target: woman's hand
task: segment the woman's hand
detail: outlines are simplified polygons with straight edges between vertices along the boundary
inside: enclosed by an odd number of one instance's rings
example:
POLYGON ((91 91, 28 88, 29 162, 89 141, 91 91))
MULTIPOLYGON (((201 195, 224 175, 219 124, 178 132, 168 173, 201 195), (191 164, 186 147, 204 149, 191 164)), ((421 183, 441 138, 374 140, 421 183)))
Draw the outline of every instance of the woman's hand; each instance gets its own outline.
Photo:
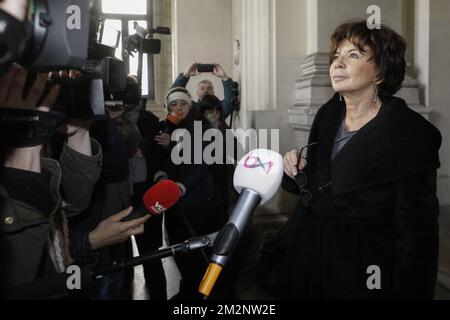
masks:
POLYGON ((283 161, 284 167, 284 171, 289 177, 294 178, 298 173, 301 170, 305 167, 307 163, 305 159, 302 159, 298 165, 298 151, 299 150, 295 149, 286 154, 284 157, 283 161))
POLYGON ((171 139, 171 138, 170 134, 166 133, 162 133, 158 135, 156 135, 154 139, 157 144, 161 145, 166 147, 169 146, 171 139))
POLYGON ((144 233, 144 223, 152 216, 148 215, 141 218, 132 220, 125 222, 120 221, 132 212, 132 207, 129 208, 102 221, 89 235, 89 239, 92 250, 96 250, 111 245, 125 242, 130 236, 144 233))

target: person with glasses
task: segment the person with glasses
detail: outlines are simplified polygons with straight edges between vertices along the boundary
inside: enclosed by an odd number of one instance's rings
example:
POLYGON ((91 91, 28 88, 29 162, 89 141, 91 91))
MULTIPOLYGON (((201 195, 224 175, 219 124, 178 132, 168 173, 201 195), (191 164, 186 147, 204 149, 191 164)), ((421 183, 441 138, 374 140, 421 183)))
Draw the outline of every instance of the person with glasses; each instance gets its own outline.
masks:
POLYGON ((286 190, 300 195, 300 202, 294 216, 293 238, 284 256, 276 293, 279 298, 302 299, 433 299, 436 282, 439 244, 438 229, 439 202, 436 193, 437 170, 440 166, 439 151, 442 139, 439 131, 419 114, 409 108, 403 99, 394 96, 401 88, 406 69, 405 52, 407 45, 402 37, 386 26, 371 30, 367 28, 366 20, 345 22, 337 28, 331 38, 330 75, 335 95, 319 109, 312 125, 308 145, 285 154, 283 186, 286 190))

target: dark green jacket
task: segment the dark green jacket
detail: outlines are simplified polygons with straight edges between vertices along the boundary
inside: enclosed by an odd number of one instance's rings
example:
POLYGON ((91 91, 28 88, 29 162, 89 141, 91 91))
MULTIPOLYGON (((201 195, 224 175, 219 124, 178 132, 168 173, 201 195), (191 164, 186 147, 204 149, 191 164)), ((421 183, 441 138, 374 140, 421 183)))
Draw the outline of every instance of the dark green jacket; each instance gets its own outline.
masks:
POLYGON ((75 216, 88 206, 92 192, 101 172, 101 162, 102 152, 100 146, 95 140, 91 139, 93 156, 89 157, 79 153, 65 145, 59 162, 53 159, 43 158, 41 164, 42 168, 50 172, 50 187, 54 205, 50 215, 43 214, 33 207, 25 203, 10 198, 4 187, 0 183, 0 287, 6 288, 35 280, 42 276, 42 269, 49 270, 42 264, 48 264, 48 254, 47 239, 56 214, 62 207, 67 217, 75 216))

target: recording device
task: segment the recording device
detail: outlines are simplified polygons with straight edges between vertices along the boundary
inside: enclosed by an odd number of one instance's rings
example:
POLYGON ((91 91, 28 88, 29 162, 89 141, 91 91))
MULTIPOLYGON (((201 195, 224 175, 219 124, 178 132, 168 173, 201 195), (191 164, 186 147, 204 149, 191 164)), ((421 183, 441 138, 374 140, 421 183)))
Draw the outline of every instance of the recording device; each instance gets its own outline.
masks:
POLYGON ((182 119, 182 113, 177 111, 171 111, 167 116, 165 120, 161 121, 159 125, 160 127, 159 133, 166 133, 170 134, 175 130, 176 130, 178 126, 182 119))
MULTIPOLYGON (((58 98, 52 110, 62 111, 68 118, 86 119, 90 119, 95 115, 103 115, 105 107, 108 101, 120 100, 124 99, 127 94, 126 89, 126 75, 125 64, 120 60, 113 57, 106 57, 101 60, 88 60, 82 68, 83 73, 79 76, 75 78, 59 78, 49 79, 46 90, 43 95, 44 98, 53 85, 60 85, 60 91, 58 98)), ((35 75, 31 72, 25 90, 26 91, 31 87, 34 81, 35 75)))
POLYGON ((188 254, 205 248, 212 247, 218 233, 217 232, 205 236, 193 237, 181 243, 145 254, 141 255, 130 260, 121 261, 117 261, 111 266, 97 269, 92 272, 93 276, 98 279, 103 277, 104 275, 127 269, 144 263, 151 260, 164 258, 181 254, 188 254))
POLYGON ((130 56, 134 57, 134 53, 140 51, 147 54, 159 54, 161 50, 161 39, 146 39, 141 37, 136 33, 125 38, 125 53, 130 56))
POLYGON ((123 222, 129 221, 131 220, 140 218, 148 214, 154 215, 158 215, 164 212, 172 207, 179 199, 181 195, 178 185, 174 182, 170 180, 166 179, 159 182, 154 185, 144 194, 143 199, 143 205, 138 208, 134 209, 130 214, 121 220, 123 222))
POLYGON ((214 72, 214 69, 215 65, 213 64, 198 64, 197 67, 197 71, 200 72, 207 73, 214 72))
POLYGON ((8 147, 31 147, 47 143, 49 139, 55 132, 56 127, 63 123, 66 118, 64 114, 55 111, 49 112, 22 109, 8 108, 0 108, 0 145, 8 147))
MULTIPOLYGON (((95 280, 100 279, 107 275, 133 267, 155 259, 161 259, 181 254, 189 254, 204 248, 211 247, 215 240, 217 233, 213 233, 205 236, 191 238, 181 243, 138 256, 129 260, 119 261, 115 261, 112 265, 99 268, 89 265, 80 268, 80 287, 83 292, 91 286, 95 280)), ((0 293, 0 298, 10 300, 62 299, 68 296, 72 293, 76 294, 78 290, 69 291, 67 284, 73 275, 69 272, 63 272, 58 274, 28 283, 9 288, 0 293)))
POLYGON ((157 27, 153 29, 148 30, 138 25, 135 21, 133 25, 136 33, 125 38, 124 54, 134 56, 133 53, 136 52, 140 52, 148 54, 159 54, 161 50, 161 40, 152 38, 154 34, 159 34, 170 35, 171 33, 170 28, 164 27, 157 27))
MULTIPOLYGON (((161 41, 158 39, 153 39, 153 34, 157 33, 170 35, 170 29, 163 27, 157 27, 156 29, 152 29, 148 30, 142 27, 136 22, 134 22, 134 28, 136 31, 136 33, 125 38, 124 41, 124 48, 123 52, 125 56, 134 56, 133 53, 136 52, 138 53, 138 69, 137 74, 138 84, 141 85, 142 83, 142 79, 143 57, 144 53, 151 54, 159 54, 161 49, 161 41)), ((152 58, 149 62, 149 67, 152 68, 153 64, 152 58)))
POLYGON ((89 0, 29 0, 27 19, 23 22, 16 21, 14 22, 1 11, 0 19, 6 27, 2 35, 0 60, 3 70, 12 62, 18 62, 30 70, 46 71, 64 69, 81 69, 87 58, 89 42, 89 0))
POLYGON ((64 111, 71 118, 89 118, 94 114, 104 114, 103 101, 98 98, 100 94, 105 100, 112 99, 112 95, 125 91, 126 79, 126 70, 124 62, 113 57, 115 48, 110 48, 98 42, 98 33, 104 21, 100 16, 97 5, 93 0, 29 0, 27 19, 23 22, 18 21, 1 11, 0 16, 0 22, 5 25, 0 42, 0 67, 2 71, 6 70, 12 62, 18 62, 31 72, 24 91, 31 87, 36 72, 42 72, 75 69, 81 72, 82 76, 75 79, 54 79, 48 82, 48 87, 54 84, 60 84, 61 88, 58 102, 56 104, 55 109, 64 111), (103 88, 97 84, 101 79, 103 88), (95 97, 92 103, 90 97, 95 97))
POLYGON ((145 53, 148 54, 159 54, 161 50, 161 40, 152 38, 154 34, 159 34, 170 35, 171 33, 170 28, 164 27, 157 27, 153 29, 148 30, 142 27, 136 22, 134 22, 133 26, 136 32, 135 34, 127 36, 124 40, 124 49, 123 51, 126 56, 132 56, 134 57, 133 53, 139 52, 141 54, 145 53))
POLYGON ((14 17, 5 11, 0 9, 0 74, 6 72, 10 64, 16 60, 21 54, 24 50, 26 44, 23 40, 27 35, 27 30, 22 22, 18 20, 14 17))
POLYGON ((281 184, 283 173, 283 161, 280 153, 265 149, 257 149, 244 156, 239 162, 236 168, 234 176, 234 187, 241 194, 226 225, 222 228, 214 242, 211 261, 200 285, 199 290, 205 297, 209 296, 222 269, 226 266, 248 223, 253 212, 259 204, 263 204, 270 200, 276 192, 281 184))

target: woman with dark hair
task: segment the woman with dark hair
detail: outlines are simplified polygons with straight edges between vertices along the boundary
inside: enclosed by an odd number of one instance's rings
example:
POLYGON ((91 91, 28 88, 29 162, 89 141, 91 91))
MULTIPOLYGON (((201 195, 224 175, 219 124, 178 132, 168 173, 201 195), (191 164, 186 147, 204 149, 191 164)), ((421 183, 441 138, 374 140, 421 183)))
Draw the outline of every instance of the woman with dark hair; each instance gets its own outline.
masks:
POLYGON ((361 299, 433 299, 437 271, 438 249, 438 217, 439 207, 436 191, 437 169, 440 165, 438 152, 441 144, 441 136, 438 130, 420 115, 409 108, 403 100, 393 96, 401 87, 405 74, 405 58, 406 42, 400 35, 385 26, 369 31, 364 20, 341 24, 331 37, 330 70, 331 83, 336 94, 320 108, 312 125, 306 158, 295 149, 284 156, 285 175, 282 187, 300 195, 300 202, 285 236, 294 240, 288 243, 277 291, 280 298, 361 299))

